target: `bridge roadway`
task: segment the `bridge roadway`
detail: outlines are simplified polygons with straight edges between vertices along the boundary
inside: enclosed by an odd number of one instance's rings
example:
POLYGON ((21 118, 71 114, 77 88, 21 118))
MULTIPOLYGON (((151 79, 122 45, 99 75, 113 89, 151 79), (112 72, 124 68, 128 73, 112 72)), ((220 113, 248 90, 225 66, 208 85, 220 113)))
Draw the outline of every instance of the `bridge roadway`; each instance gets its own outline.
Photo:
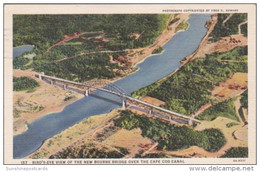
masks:
POLYGON ((122 98, 123 100, 123 106, 125 106, 125 101, 130 100, 130 101, 138 103, 149 107, 166 113, 169 114, 185 119, 194 122, 199 123, 202 121, 195 119, 195 118, 184 115, 168 110, 151 104, 135 98, 129 96, 124 94, 109 90, 101 87, 97 87, 95 86, 82 83, 78 82, 72 81, 67 80, 55 77, 46 75, 42 73, 43 74, 38 74, 40 79, 46 78, 47 79, 51 79, 49 80, 56 81, 54 80, 61 82, 76 85, 90 88, 94 88, 94 89, 102 91, 108 93, 113 94, 122 98))

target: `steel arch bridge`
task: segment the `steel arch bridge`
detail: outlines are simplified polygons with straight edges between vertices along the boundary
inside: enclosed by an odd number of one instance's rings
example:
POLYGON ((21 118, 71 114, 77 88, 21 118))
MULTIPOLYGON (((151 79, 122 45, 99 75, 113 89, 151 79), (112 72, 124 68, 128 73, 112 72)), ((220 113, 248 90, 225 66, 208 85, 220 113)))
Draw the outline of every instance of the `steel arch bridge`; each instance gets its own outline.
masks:
POLYGON ((39 73, 41 74, 36 74, 36 75, 39 79, 49 83, 52 85, 55 85, 63 88, 64 89, 69 89, 69 90, 77 92, 86 96, 87 96, 92 93, 91 90, 94 91, 98 90, 107 93, 120 97, 122 101, 122 108, 129 108, 132 106, 128 106, 128 103, 134 104, 138 106, 140 106, 147 107, 143 109, 135 107, 136 110, 140 110, 158 118, 168 121, 173 122, 192 125, 194 123, 200 123, 200 121, 196 119, 192 116, 192 117, 180 114, 163 108, 143 101, 139 99, 133 97, 122 88, 121 88, 113 83, 109 83, 107 84, 103 87, 98 87, 93 84, 82 83, 73 81, 71 81, 56 77, 52 76, 45 75, 44 73, 39 73), (80 91, 74 88, 71 88, 67 86, 70 85, 82 89, 85 91, 80 91))

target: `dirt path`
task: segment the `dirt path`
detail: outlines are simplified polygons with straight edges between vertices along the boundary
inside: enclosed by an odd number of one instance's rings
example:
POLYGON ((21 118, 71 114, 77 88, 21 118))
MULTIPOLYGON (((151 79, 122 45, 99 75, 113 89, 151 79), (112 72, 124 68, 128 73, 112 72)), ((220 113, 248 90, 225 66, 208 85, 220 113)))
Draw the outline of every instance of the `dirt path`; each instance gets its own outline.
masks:
POLYGON ((105 53, 112 53, 121 52, 125 52, 129 50, 123 50, 115 51, 107 50, 105 51, 98 51, 85 53, 81 53, 70 57, 66 57, 55 61, 55 63, 61 62, 62 61, 67 60, 78 57, 85 55, 95 54, 99 54, 100 52, 100 54, 105 53))
POLYGON ((225 27, 225 23, 232 17, 233 13, 231 13, 222 23, 222 27, 226 28, 225 27))
POLYGON ((158 146, 158 142, 155 142, 154 145, 153 145, 147 150, 143 153, 142 154, 141 156, 144 156, 149 153, 153 150, 158 146))
POLYGON ((67 145, 65 146, 64 146, 54 153, 52 154, 56 154, 61 151, 69 147, 73 146, 78 142, 81 140, 82 140, 89 134, 91 134, 91 138, 87 138, 90 140, 91 140, 95 139, 93 137, 95 134, 97 132, 108 126, 112 124, 112 122, 108 123, 108 125, 105 121, 105 123, 102 123, 98 126, 93 129, 92 129, 88 131, 80 137, 75 140, 67 145))
POLYGON ((69 41, 80 37, 81 36, 85 34, 91 34, 104 33, 101 31, 97 31, 99 32, 85 32, 71 36, 67 38, 65 38, 57 43, 48 48, 46 52, 45 51, 43 55, 47 54, 51 49, 59 45, 61 45, 61 44, 69 41))
POLYGON ((238 34, 241 35, 241 25, 248 23, 248 21, 247 21, 240 23, 238 26, 238 34))
POLYGON ((114 123, 112 122, 109 123, 105 125, 101 126, 100 126, 97 128, 95 130, 92 134, 91 139, 96 139, 94 138, 97 132, 101 131, 105 128, 112 125, 114 123))
POLYGON ((60 62, 66 60, 73 59, 71 58, 79 57, 85 55, 95 54, 110 53, 114 53, 123 52, 138 51, 136 50, 140 51, 140 48, 136 49, 129 49, 114 51, 111 50, 99 51, 90 52, 77 54, 73 56, 69 57, 66 57, 55 61, 55 63, 60 62))
POLYGON ((194 117, 197 117, 198 116, 206 110, 213 106, 211 103, 210 103, 203 105, 198 111, 194 113, 194 117))

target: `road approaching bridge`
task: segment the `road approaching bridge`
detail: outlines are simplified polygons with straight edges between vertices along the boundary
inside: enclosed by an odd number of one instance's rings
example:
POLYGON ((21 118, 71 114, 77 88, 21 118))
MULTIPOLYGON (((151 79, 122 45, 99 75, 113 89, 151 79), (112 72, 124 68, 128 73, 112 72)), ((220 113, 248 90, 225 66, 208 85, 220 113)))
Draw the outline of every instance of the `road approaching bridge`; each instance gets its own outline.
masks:
POLYGON ((200 123, 200 121, 192 117, 180 114, 163 108, 143 101, 132 97, 126 93, 123 92, 122 89, 118 88, 118 86, 114 87, 113 91, 109 86, 108 88, 102 87, 97 87, 93 85, 90 85, 83 83, 72 81, 67 80, 60 78, 55 77, 46 75, 44 73, 40 73, 35 76, 42 80, 46 80, 52 85, 56 85, 61 87, 61 84, 57 84, 56 82, 62 83, 64 89, 68 89, 68 85, 79 87, 84 89, 85 90, 81 92, 74 89, 70 88, 70 90, 75 91, 79 93, 84 93, 85 96, 87 96, 91 93, 90 89, 98 90, 104 92, 115 95, 121 98, 122 102, 122 108, 127 108, 127 102, 130 102, 139 105, 147 107, 148 111, 147 109, 148 114, 150 114, 162 119, 172 122, 178 122, 183 124, 186 123, 190 125, 194 123, 200 123), (161 112, 163 113, 158 113, 161 112))

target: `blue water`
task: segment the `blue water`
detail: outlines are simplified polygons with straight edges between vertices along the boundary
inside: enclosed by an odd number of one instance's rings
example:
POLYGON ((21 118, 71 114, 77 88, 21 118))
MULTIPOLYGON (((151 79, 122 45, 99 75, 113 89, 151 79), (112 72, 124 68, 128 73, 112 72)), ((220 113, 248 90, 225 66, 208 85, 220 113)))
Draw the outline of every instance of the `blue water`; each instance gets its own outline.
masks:
MULTIPOLYGON (((40 147, 43 141, 90 116, 107 113, 113 109, 121 106, 121 102, 118 97, 98 91, 89 96, 83 98, 68 106, 60 113, 55 113, 45 116, 29 125, 27 131, 20 135, 14 137, 14 152, 13 154, 14 158, 21 158, 33 152, 40 147)), ((201 40, 205 35, 207 30, 204 26, 206 21, 210 19, 210 14, 192 14, 189 20, 190 27, 185 31, 177 33, 168 43, 163 46, 165 50, 163 54, 153 56, 148 58, 142 63, 138 65, 139 70, 135 73, 114 83, 118 86, 122 88, 130 94, 132 92, 151 84, 172 72, 180 66, 180 60, 194 52, 198 47, 201 40)))
POLYGON ((15 47, 13 49, 13 59, 14 59, 19 56, 26 52, 30 52, 33 51, 34 47, 33 45, 23 45, 25 46, 15 47))

